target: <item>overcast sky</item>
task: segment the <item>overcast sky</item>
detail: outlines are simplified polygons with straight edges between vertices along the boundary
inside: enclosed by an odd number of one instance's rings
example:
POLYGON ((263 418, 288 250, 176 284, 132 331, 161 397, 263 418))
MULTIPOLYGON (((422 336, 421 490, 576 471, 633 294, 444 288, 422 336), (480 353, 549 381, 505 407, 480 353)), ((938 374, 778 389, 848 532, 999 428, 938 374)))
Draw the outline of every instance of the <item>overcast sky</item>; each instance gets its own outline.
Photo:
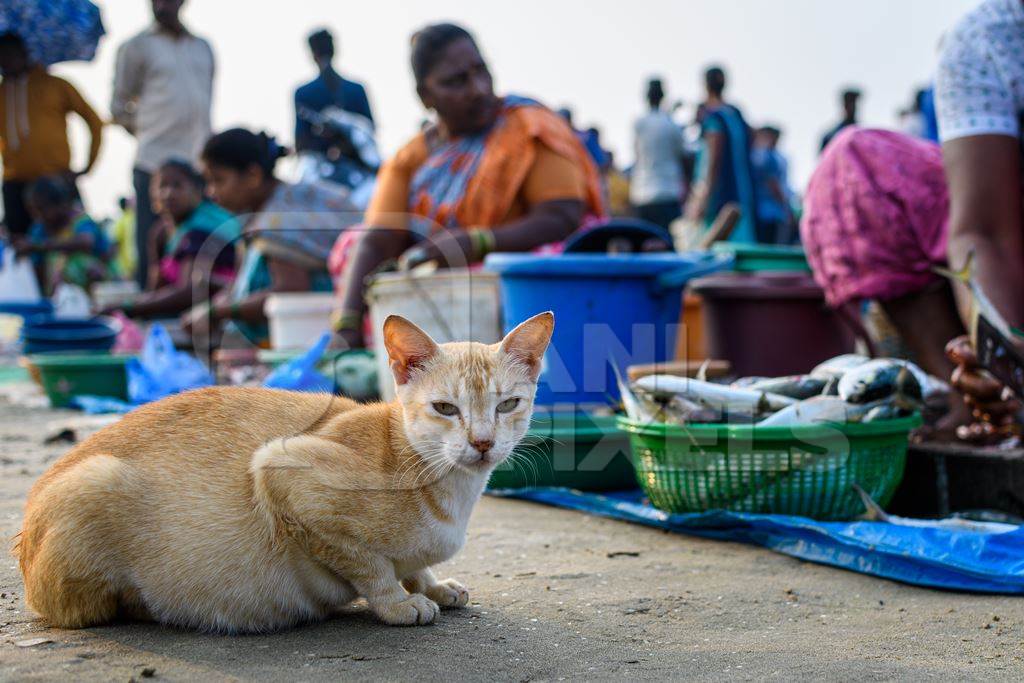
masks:
MULTIPOLYGON (((741 107, 752 124, 778 123, 786 130, 782 148, 790 155, 793 175, 801 184, 812 169, 821 133, 838 118, 837 89, 851 83, 865 90, 862 119, 869 125, 894 126, 897 110, 909 102, 913 89, 931 78, 939 37, 979 0, 575 0, 518 0, 512 4, 463 0, 373 0, 367 3, 326 0, 188 0, 184 17, 189 28, 210 40, 218 59, 213 118, 215 130, 239 124, 268 131, 290 143, 293 124, 292 89, 314 76, 304 37, 315 27, 328 26, 340 40, 340 72, 367 84, 386 155, 415 132, 424 114, 415 94, 407 60, 409 34, 426 23, 452 19, 474 31, 489 62, 499 91, 531 95, 554 107, 572 105, 579 125, 597 125, 620 162, 632 159, 631 121, 643 111, 644 82, 653 73, 665 78, 669 98, 692 102, 699 97, 701 69, 712 61, 726 65, 731 80, 726 94, 741 107)), ((99 0, 107 30, 94 63, 58 65, 53 71, 70 79, 103 115, 107 115, 116 47, 150 22, 149 0, 99 0)), ((123 130, 109 127, 97 169, 83 184, 90 210, 99 217, 111 214, 116 197, 129 192, 134 143, 123 130)))

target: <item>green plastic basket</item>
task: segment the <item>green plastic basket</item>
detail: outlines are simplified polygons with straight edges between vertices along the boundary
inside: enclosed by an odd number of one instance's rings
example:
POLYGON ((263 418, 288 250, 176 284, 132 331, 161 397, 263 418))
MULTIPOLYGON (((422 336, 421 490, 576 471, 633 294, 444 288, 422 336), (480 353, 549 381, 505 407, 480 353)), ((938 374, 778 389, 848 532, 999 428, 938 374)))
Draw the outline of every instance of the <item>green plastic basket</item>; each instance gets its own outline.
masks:
POLYGON ((47 353, 30 355, 27 360, 38 369, 40 381, 54 408, 68 407, 73 397, 79 395, 91 395, 127 399, 127 382, 126 363, 133 355, 110 354, 104 352, 88 353, 47 353))
POLYGON ((794 427, 760 427, 749 425, 701 424, 684 426, 639 423, 619 417, 618 426, 629 433, 638 482, 654 506, 669 512, 697 512, 720 509, 744 512, 785 514, 835 520, 851 519, 864 512, 864 506, 852 484, 857 484, 882 506, 889 503, 904 474, 909 431, 921 423, 917 416, 864 424, 825 424, 794 427))
POLYGON ((730 254, 734 256, 733 272, 811 272, 803 247, 796 245, 756 245, 721 242, 712 246, 712 250, 717 253, 730 254))
POLYGON ((520 488, 532 486, 557 486, 589 491, 604 491, 636 488, 636 478, 631 460, 629 435, 618 429, 615 416, 598 416, 581 413, 545 414, 535 414, 528 434, 513 456, 497 467, 491 476, 488 486, 492 489, 520 488))

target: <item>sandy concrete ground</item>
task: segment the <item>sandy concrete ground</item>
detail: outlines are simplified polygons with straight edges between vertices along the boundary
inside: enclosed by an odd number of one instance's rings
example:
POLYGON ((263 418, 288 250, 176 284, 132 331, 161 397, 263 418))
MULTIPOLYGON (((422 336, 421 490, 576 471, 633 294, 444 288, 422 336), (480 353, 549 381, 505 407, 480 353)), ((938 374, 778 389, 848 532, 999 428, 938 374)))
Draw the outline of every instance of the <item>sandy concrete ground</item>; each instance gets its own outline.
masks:
MULTIPOLYGON (((235 637, 195 634, 148 624, 127 624, 77 631, 49 630, 24 605, 20 576, 9 553, 0 554, 0 680, 140 681, 149 674, 155 680, 271 680, 321 681, 350 678, 475 680, 740 679, 1020 679, 1024 672, 1024 599, 955 594, 919 589, 798 561, 755 547, 695 539, 522 502, 485 498, 474 515, 465 550, 440 573, 457 577, 471 588, 471 607, 443 614, 436 625, 418 628, 385 628, 358 607, 334 620, 272 635, 235 637), (26 646, 34 638, 49 642, 26 646)), ((10 539, 19 528, 24 497, 31 483, 68 445, 43 445, 44 437, 75 414, 9 404, 0 395, 0 538, 10 539)))

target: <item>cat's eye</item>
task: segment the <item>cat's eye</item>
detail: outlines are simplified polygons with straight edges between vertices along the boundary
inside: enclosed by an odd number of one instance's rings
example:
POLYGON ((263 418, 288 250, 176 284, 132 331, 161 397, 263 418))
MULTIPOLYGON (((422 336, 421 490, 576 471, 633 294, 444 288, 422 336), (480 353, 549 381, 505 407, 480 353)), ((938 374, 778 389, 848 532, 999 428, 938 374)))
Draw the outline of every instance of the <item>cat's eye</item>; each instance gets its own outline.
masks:
POLYGON ((497 405, 496 410, 500 413, 508 413, 512 411, 520 404, 520 398, 510 398, 503 401, 497 405))
POLYGON ((441 415, 446 416, 454 416, 459 414, 459 408, 453 404, 439 401, 440 402, 433 402, 432 406, 435 411, 441 415))

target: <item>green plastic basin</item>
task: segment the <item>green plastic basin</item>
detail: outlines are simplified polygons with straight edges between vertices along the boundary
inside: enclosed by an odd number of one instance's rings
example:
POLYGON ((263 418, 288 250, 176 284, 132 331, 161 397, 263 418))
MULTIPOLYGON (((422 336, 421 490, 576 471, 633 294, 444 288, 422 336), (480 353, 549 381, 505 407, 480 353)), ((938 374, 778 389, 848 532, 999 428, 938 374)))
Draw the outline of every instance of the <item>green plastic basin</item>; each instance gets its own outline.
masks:
POLYGON ((94 395, 127 400, 127 386, 126 363, 133 355, 98 353, 50 353, 30 355, 28 361, 38 369, 41 384, 50 400, 51 406, 57 408, 68 407, 72 398, 77 395, 94 395))
POLYGON ((556 486, 588 491, 603 491, 636 488, 636 478, 630 458, 629 436, 618 428, 615 416, 596 416, 583 413, 535 414, 528 434, 512 456, 492 472, 488 486, 492 489, 520 488, 534 486, 556 486))

